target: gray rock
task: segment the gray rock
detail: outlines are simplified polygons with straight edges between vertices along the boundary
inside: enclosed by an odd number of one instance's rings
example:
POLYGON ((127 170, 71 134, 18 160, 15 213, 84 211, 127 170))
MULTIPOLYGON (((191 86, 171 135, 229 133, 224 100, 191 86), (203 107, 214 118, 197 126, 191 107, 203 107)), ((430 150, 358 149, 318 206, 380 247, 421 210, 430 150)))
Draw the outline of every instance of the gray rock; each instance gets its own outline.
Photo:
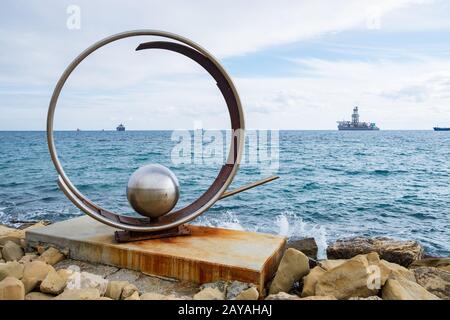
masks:
POLYGON ((250 284, 238 281, 234 281, 228 285, 226 291, 226 299, 229 300, 236 298, 236 297, 244 291, 250 288, 250 284))
POLYGON ((416 267, 414 271, 417 283, 423 287, 428 291, 442 299, 450 300, 450 272, 438 268, 430 267, 416 267))
POLYGON ((307 256, 314 259, 317 259, 318 247, 316 242, 314 238, 305 238, 301 239, 290 239, 288 240, 286 245, 286 249, 291 248, 293 248, 303 253, 307 256))
POLYGON ((16 243, 11 241, 7 241, 4 246, 2 250, 2 255, 5 261, 18 261, 23 257, 24 253, 21 247, 21 246, 16 243))
POLYGON ((200 286, 201 291, 202 290, 208 288, 217 288, 217 289, 225 294, 226 294, 227 286, 228 288, 229 283, 225 281, 215 281, 217 282, 205 283, 200 286))
POLYGON ((406 241, 396 240, 384 237, 367 238, 365 237, 355 237, 339 240, 327 247, 327 253, 328 259, 349 259, 360 254, 366 254, 372 252, 377 252, 382 259, 407 267, 413 262, 422 258, 424 250, 422 246, 417 241, 406 241))

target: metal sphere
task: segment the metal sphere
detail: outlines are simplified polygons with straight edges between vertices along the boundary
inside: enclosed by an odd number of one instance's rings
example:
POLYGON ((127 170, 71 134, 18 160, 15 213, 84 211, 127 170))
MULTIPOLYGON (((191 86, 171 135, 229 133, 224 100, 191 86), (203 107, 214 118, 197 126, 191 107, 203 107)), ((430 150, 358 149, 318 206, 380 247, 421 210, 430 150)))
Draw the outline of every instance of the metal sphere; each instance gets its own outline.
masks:
POLYGON ((157 164, 149 164, 137 169, 130 177, 127 188, 127 197, 130 204, 137 213, 152 218, 157 218, 171 211, 175 206, 179 198, 179 183, 177 178, 171 170, 164 166, 157 164))

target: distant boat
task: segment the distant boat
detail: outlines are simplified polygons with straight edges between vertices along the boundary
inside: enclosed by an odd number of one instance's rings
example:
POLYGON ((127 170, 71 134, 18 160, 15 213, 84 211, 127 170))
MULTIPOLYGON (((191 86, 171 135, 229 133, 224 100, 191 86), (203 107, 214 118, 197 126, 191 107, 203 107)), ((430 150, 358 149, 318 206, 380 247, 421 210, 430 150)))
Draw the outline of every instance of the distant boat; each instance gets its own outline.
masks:
POLYGON ((78 132, 81 131, 78 127, 76 131, 78 132))
POLYGON ((434 127, 434 129, 433 127, 434 131, 450 131, 450 127, 434 127))
POLYGON ((352 120, 350 121, 338 121, 338 130, 359 131, 375 131, 380 130, 376 125, 375 123, 361 122, 359 120, 358 106, 357 106, 353 109, 352 120))
POLYGON ((122 124, 120 124, 117 128, 116 126, 116 131, 125 131, 125 126, 122 124))

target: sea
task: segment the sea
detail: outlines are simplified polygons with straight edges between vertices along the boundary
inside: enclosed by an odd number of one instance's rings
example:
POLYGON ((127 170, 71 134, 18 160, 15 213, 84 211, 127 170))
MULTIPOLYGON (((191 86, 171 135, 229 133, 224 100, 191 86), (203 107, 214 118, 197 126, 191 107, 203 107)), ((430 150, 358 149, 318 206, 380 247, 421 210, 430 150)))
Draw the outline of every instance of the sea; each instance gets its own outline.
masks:
MULTIPOLYGON (((450 132, 414 131, 344 132, 340 131, 274 131, 250 133, 242 164, 230 188, 230 190, 275 174, 280 179, 219 201, 192 223, 197 224, 278 234, 291 238, 314 237, 319 246, 319 257, 325 257, 326 245, 337 239, 354 236, 386 236, 398 239, 411 239, 419 241, 429 255, 450 256, 450 132)), ((145 164, 158 163, 170 168, 178 177, 181 193, 177 208, 187 205, 201 195, 216 177, 227 151, 227 133, 223 131, 223 138, 214 140, 224 148, 210 148, 212 139, 202 140, 209 133, 197 130, 180 133, 173 131, 55 131, 56 148, 65 171, 75 185, 85 196, 104 207, 128 215, 135 214, 127 202, 126 188, 129 177, 136 169, 145 164)), ((45 132, 0 132, 0 223, 14 225, 27 221, 47 220, 58 221, 83 215, 58 189, 56 172, 49 156, 45 132)))

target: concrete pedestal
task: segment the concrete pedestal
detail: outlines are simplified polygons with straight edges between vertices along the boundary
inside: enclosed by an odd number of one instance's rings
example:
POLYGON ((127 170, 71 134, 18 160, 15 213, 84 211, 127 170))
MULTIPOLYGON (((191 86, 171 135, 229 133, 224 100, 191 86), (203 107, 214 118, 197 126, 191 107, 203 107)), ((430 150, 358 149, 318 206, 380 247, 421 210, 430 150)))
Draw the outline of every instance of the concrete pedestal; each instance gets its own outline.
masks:
POLYGON ((69 249, 69 257, 73 259, 105 264, 135 270, 148 274, 173 278, 200 283, 213 282, 219 280, 237 280, 256 284, 262 290, 265 284, 273 275, 281 258, 286 241, 284 237, 258 233, 189 225, 192 235, 186 236, 147 240, 128 243, 115 243, 114 234, 115 229, 102 224, 87 216, 84 216, 25 232, 28 246, 45 245, 52 245, 59 248, 69 249))

